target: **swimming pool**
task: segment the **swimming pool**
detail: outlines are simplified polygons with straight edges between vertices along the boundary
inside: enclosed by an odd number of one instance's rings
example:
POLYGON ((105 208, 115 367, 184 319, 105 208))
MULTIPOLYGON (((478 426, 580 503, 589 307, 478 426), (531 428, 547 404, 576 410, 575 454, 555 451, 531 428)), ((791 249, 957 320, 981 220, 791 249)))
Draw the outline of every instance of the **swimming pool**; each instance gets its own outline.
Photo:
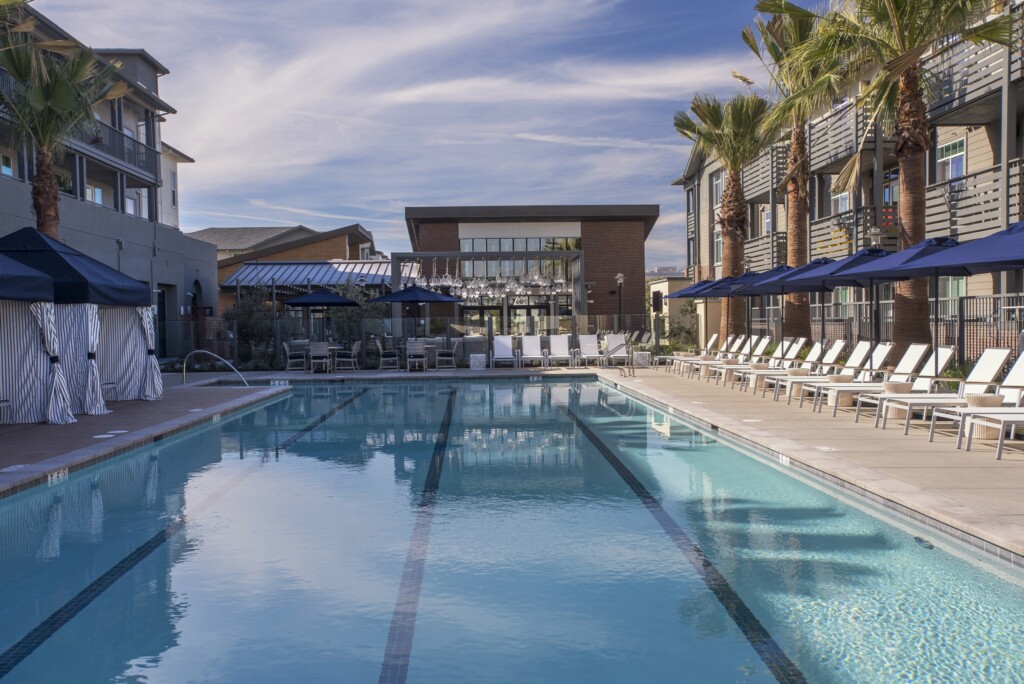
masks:
POLYGON ((5 682, 528 682, 898 682, 1021 682, 1024 591, 1018 579, 900 521, 885 521, 855 502, 730 447, 599 382, 418 382, 295 386, 286 398, 241 412, 0 502, 0 674, 5 682))

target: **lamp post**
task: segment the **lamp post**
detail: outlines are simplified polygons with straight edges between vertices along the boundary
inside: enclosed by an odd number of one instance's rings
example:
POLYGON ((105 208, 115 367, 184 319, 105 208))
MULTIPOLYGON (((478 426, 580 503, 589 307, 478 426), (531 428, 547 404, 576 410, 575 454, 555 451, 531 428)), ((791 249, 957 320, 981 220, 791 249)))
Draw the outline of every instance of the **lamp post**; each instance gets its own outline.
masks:
MULTIPOLYGON (((877 291, 873 280, 869 279, 870 317, 871 333, 872 341, 876 343, 880 341, 881 335, 881 322, 878 309, 878 304, 877 291)), ((882 230, 876 225, 871 228, 867 233, 870 243, 871 248, 880 248, 884 234, 882 230)))
POLYGON ((621 329, 623 315, 622 300, 622 289, 624 281, 624 273, 619 273, 614 277, 617 284, 618 294, 618 319, 616 328, 621 329))
MULTIPOLYGON (((745 305, 746 321, 745 332, 748 334, 752 334, 751 328, 752 314, 752 299, 749 297, 745 297, 745 305)), ((752 265, 752 263, 749 257, 744 257, 743 262, 744 274, 749 273, 752 265)))

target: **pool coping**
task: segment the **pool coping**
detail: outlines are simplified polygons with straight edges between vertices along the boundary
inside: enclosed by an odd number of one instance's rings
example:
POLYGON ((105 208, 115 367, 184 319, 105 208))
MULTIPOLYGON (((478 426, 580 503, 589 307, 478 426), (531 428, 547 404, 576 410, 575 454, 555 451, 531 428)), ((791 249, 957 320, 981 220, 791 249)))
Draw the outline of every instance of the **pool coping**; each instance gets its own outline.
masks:
POLYGON ((764 434, 764 428, 747 429, 739 425, 729 425, 737 420, 708 409, 701 409, 698 413, 680 406, 669 395, 645 387, 642 391, 600 374, 598 381, 672 416, 685 419, 713 435, 770 460, 784 468, 794 468, 806 475, 859 497, 903 518, 908 519, 984 553, 991 559, 1006 563, 1018 570, 1024 569, 1024 547, 977 528, 972 531, 970 524, 953 518, 941 519, 932 514, 897 500, 892 493, 882 493, 811 464, 798 455, 804 447, 795 442, 791 450, 785 448, 786 437, 772 435, 775 446, 766 445, 764 439, 752 433, 756 431, 764 434))
POLYGON ((251 393, 138 429, 101 442, 56 455, 24 466, 16 471, 0 472, 0 500, 39 486, 63 481, 69 474, 118 456, 138 448, 150 445, 187 430, 204 424, 218 422, 226 415, 230 415, 277 398, 291 390, 286 386, 271 386, 255 390, 251 393))

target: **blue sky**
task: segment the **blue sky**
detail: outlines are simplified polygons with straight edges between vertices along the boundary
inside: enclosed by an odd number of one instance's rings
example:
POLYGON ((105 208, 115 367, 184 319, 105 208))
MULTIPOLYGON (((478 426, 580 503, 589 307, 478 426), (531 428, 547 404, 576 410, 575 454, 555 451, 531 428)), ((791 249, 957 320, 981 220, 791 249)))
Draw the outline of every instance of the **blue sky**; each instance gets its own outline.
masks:
POLYGON ((187 231, 213 226, 302 224, 325 230, 356 222, 373 231, 379 250, 409 249, 403 216, 405 206, 432 205, 658 203, 663 215, 647 243, 648 267, 682 264, 684 215, 681 189, 668 185, 681 171, 689 148, 672 127, 672 117, 698 89, 730 94, 738 88, 729 70, 756 73, 752 57, 739 40, 739 30, 752 19, 752 1, 696 2, 573 0, 293 0, 286 3, 257 0, 101 2, 97 0, 37 0, 35 6, 84 42, 95 47, 144 47, 172 71, 161 82, 161 96, 179 111, 164 124, 163 139, 198 160, 181 171, 182 227, 187 231))

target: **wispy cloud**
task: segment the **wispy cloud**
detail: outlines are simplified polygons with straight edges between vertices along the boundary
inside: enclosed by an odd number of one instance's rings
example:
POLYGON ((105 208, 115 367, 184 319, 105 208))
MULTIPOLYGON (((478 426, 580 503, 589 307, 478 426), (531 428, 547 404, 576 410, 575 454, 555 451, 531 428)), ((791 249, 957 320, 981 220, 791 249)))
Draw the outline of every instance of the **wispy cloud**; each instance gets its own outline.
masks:
POLYGON ((648 242, 649 265, 680 263, 683 254, 682 193, 668 185, 682 169, 689 146, 676 136, 670 120, 696 90, 735 91, 730 69, 754 72, 753 62, 739 51, 687 51, 685 46, 702 38, 680 23, 677 36, 661 24, 665 16, 681 22, 688 16, 672 9, 596 0, 495 0, 483 4, 456 0, 298 0, 288 3, 230 0, 213 3, 174 3, 146 0, 112 4, 98 0, 37 0, 37 7, 85 42, 100 46, 143 46, 173 71, 161 81, 161 95, 179 110, 162 129, 166 140, 198 159, 181 172, 182 222, 186 230, 239 219, 279 224, 300 222, 322 229, 357 220, 373 232, 380 248, 389 251, 409 248, 401 210, 408 204, 659 203, 666 212, 648 242), (665 37, 660 47, 650 44, 654 36, 665 37))

